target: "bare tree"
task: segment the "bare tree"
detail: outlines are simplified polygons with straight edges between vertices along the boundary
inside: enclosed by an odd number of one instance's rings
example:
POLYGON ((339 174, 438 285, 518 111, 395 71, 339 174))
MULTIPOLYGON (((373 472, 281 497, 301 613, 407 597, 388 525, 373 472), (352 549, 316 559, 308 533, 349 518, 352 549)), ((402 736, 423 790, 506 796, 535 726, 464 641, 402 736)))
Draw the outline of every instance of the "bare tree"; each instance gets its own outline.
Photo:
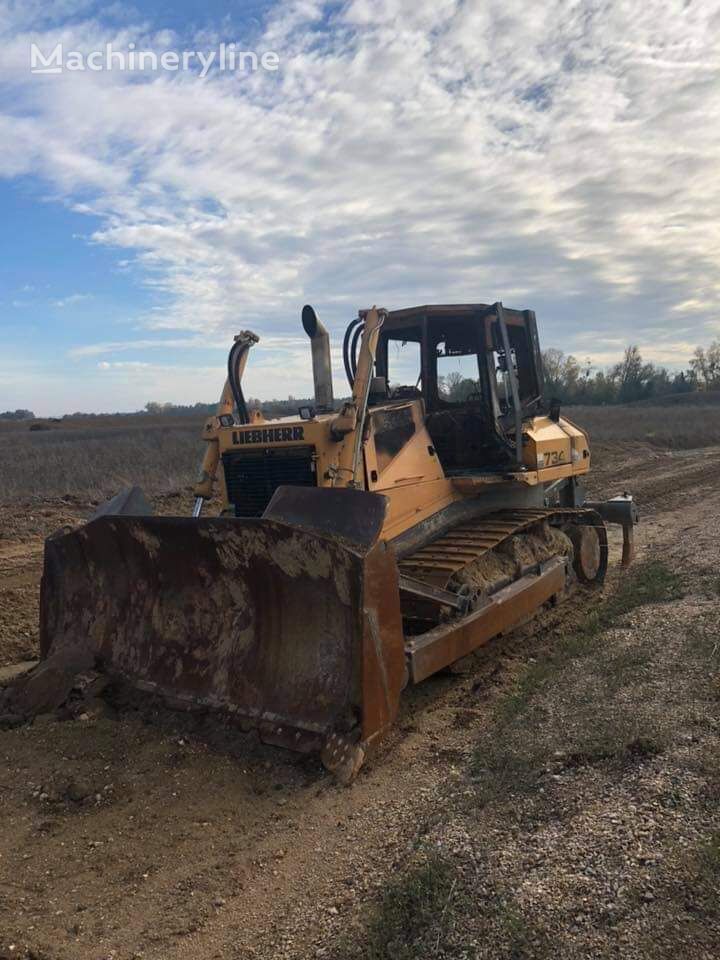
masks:
POLYGON ((707 390, 720 389, 720 340, 714 340, 708 348, 697 347, 690 362, 691 368, 699 383, 707 390))

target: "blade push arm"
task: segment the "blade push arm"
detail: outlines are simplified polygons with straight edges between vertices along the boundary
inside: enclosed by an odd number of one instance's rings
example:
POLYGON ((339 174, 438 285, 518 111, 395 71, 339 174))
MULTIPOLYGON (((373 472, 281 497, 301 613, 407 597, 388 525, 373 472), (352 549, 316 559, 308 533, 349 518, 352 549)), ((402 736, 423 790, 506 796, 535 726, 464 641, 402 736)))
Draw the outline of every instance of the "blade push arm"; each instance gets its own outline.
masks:
POLYGON ((357 369, 353 384, 352 398, 344 406, 333 422, 331 430, 333 437, 341 442, 332 485, 336 487, 354 487, 360 458, 369 395, 380 329, 386 316, 386 311, 374 307, 360 316, 364 318, 364 325, 357 369))
MULTIPOLYGON (((211 499, 220 457, 217 432, 220 425, 220 416, 232 416, 236 401, 229 375, 225 382, 215 414, 206 421, 203 431, 202 438, 207 444, 198 479, 194 488, 195 501, 192 516, 200 517, 204 500, 211 499)), ((260 340, 252 331, 243 331, 235 336, 231 356, 235 353, 237 358, 235 370, 233 371, 236 384, 240 384, 246 367, 250 348, 260 340)))

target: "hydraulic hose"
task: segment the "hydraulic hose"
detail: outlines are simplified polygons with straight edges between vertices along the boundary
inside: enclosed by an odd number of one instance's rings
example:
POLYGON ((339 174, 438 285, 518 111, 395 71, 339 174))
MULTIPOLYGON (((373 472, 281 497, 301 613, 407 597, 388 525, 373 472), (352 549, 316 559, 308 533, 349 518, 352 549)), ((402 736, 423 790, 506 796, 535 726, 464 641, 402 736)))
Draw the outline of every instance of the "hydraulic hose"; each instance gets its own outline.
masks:
POLYGON ((249 343, 242 341, 235 342, 228 355, 228 380, 237 411, 239 420, 241 424, 248 424, 250 421, 249 414, 239 378, 237 374, 241 359, 250 347, 249 343))
POLYGON ((343 343, 343 360, 345 372, 351 389, 352 390, 354 383, 354 372, 351 360, 351 338, 354 328, 362 322, 360 317, 356 317, 348 326, 345 332, 343 343))
POLYGON ((354 382, 357 373, 358 355, 359 346, 365 329, 365 324, 363 323, 358 326, 353 335, 350 353, 350 363, 354 382))

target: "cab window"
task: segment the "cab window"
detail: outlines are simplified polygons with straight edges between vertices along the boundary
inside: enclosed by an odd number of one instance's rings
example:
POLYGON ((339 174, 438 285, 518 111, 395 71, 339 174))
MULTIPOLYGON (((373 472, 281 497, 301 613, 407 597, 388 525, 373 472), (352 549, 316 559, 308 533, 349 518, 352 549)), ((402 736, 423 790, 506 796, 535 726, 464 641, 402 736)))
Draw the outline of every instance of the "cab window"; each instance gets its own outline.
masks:
POLYGON ((448 345, 444 342, 437 344, 437 373, 438 393, 441 399, 449 403, 464 402, 469 398, 479 393, 480 387, 478 357, 476 353, 466 354, 448 353, 448 345))
POLYGON ((422 354, 420 340, 388 338, 387 343, 387 366, 388 386, 391 396, 399 390, 422 391, 422 354))

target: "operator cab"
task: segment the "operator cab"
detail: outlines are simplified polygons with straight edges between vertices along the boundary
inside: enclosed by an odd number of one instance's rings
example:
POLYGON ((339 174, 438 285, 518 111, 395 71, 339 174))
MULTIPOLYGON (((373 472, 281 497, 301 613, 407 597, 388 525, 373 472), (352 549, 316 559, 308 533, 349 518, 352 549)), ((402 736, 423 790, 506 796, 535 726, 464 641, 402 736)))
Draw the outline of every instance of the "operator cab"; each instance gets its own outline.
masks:
POLYGON ((520 421, 537 413, 543 403, 542 369, 535 316, 532 311, 516 311, 492 305, 470 304, 411 308, 389 312, 379 334, 375 373, 370 396, 371 407, 422 398, 427 429, 446 474, 509 469, 516 460, 515 439, 517 419, 514 398, 518 400, 520 421))

